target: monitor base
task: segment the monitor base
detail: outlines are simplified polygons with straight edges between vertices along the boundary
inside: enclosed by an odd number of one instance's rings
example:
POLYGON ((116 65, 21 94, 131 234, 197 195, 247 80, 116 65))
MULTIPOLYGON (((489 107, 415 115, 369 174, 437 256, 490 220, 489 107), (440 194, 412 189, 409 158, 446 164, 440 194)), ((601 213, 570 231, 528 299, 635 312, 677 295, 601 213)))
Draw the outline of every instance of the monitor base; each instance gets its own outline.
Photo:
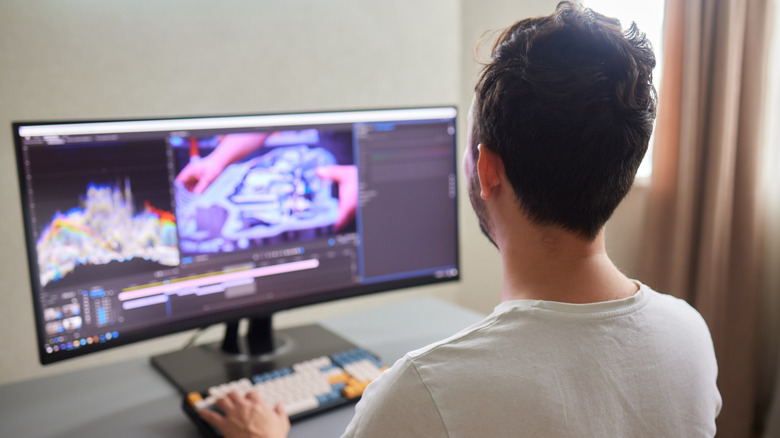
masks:
POLYGON ((317 324, 313 324, 274 331, 275 345, 273 352, 258 355, 234 354, 223 351, 221 342, 207 344, 150 357, 152 365, 184 395, 194 391, 204 391, 209 387, 274 370, 289 367, 296 363, 318 357, 357 348, 350 342, 317 324))

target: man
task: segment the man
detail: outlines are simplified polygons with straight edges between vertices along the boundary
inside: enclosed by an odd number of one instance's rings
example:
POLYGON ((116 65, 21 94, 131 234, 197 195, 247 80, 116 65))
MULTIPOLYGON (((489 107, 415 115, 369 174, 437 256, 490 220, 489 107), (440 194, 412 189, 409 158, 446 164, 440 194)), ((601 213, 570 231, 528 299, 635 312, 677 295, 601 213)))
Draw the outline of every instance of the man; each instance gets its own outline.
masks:
MULTIPOLYGON (((470 198, 484 233, 498 247, 503 267, 502 301, 485 320, 447 339, 408 354, 367 388, 345 436, 390 437, 483 437, 506 436, 555 437, 678 437, 713 436, 721 401, 716 385, 717 367, 709 331, 700 315, 683 301, 659 293, 623 275, 606 256, 603 226, 628 191, 648 144, 655 112, 655 92, 650 81, 655 58, 644 36, 633 25, 624 35, 617 22, 564 1, 552 15, 518 21, 500 36, 478 82, 469 120, 470 136, 464 163, 470 198)), ((233 395, 223 402, 226 418, 207 411, 202 416, 229 436, 284 436, 289 426, 281 408, 271 409, 252 395, 246 398, 233 395)))

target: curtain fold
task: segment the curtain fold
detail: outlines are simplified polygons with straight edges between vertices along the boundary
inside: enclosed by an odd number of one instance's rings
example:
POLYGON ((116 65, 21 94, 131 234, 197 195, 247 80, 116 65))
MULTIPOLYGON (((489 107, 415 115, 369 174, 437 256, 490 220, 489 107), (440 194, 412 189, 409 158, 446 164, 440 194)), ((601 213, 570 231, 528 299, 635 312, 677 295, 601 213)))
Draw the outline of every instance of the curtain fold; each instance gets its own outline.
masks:
POLYGON ((763 103, 769 28, 768 11, 771 0, 672 0, 666 2, 664 41, 664 68, 660 92, 654 161, 640 268, 641 278, 656 289, 687 300, 698 309, 710 327, 719 364, 719 386, 724 403, 718 422, 718 437, 751 437, 755 409, 757 324, 759 296, 760 204, 758 199, 763 103))
MULTIPOLYGON (((759 415, 765 414, 763 437, 768 438, 780 437, 780 370, 778 366, 780 362, 780 304, 780 229, 780 128, 775 121, 780 120, 780 32, 775 28, 771 39, 768 71, 767 110, 766 120, 770 121, 765 128, 761 201, 766 207, 763 212, 762 229, 763 257, 762 292, 760 327, 759 369, 758 406, 759 415)), ((774 10, 769 14, 775 24, 780 23, 780 10, 776 3, 771 5, 774 10)))

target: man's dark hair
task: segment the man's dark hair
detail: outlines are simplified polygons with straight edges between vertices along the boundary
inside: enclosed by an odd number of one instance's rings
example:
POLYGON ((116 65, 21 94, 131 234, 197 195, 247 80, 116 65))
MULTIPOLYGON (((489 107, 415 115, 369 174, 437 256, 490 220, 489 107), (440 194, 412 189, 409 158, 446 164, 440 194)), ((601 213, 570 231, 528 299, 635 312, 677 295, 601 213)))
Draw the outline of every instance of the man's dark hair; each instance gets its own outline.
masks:
POLYGON ((485 66, 477 84, 473 109, 471 152, 477 157, 477 145, 482 144, 499 154, 522 211, 536 224, 559 226, 577 233, 589 240, 594 239, 631 187, 638 167, 647 149, 655 117, 656 99, 652 79, 655 58, 649 42, 633 23, 624 34, 619 22, 569 2, 561 2, 553 15, 519 21, 505 30, 494 45, 491 60, 485 66))

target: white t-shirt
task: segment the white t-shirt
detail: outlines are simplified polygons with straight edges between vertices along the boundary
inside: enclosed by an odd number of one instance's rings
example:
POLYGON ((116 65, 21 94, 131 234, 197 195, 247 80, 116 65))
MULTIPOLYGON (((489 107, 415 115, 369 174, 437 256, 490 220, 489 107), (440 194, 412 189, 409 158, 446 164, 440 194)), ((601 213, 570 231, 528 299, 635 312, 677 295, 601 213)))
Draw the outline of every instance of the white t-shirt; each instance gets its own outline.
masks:
POLYGON ((702 317, 684 301, 656 292, 641 284, 638 294, 625 299, 591 304, 572 304, 544 301, 522 300, 501 302, 487 318, 447 339, 407 354, 368 387, 344 436, 355 437, 711 437, 715 435, 715 419, 721 408, 721 398, 716 386, 717 366, 710 334, 702 317))

